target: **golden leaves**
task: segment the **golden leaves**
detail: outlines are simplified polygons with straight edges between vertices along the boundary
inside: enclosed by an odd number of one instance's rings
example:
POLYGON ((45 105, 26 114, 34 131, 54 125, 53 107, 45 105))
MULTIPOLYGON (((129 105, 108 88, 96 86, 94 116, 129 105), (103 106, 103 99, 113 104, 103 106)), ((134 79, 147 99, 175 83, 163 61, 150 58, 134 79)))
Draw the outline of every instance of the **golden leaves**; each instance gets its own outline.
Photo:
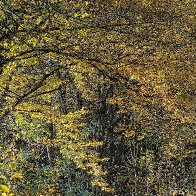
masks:
POLYGON ((176 159, 181 161, 186 158, 189 157, 190 157, 194 154, 196 150, 195 149, 191 150, 186 150, 184 147, 183 142, 185 141, 176 141, 175 140, 171 141, 166 147, 165 145, 165 149, 164 154, 167 156, 169 156, 176 159))
MULTIPOLYGON (((170 142, 170 136, 179 132, 178 127, 183 123, 194 122, 191 92, 194 88, 194 70, 193 66, 194 47, 191 36, 193 16, 191 15, 192 9, 181 7, 182 14, 173 16, 172 8, 176 14, 179 5, 167 7, 167 2, 143 1, 134 1, 135 7, 131 8, 134 14, 130 13, 128 7, 124 10, 125 1, 115 1, 115 9, 118 13, 102 13, 102 9, 94 10, 93 3, 89 1, 62 1, 50 0, 51 7, 43 6, 40 12, 37 0, 29 3, 25 0, 27 10, 24 14, 22 9, 15 13, 12 17, 21 16, 18 28, 13 21, 8 26, 11 36, 5 34, 5 40, 0 45, 6 49, 0 52, 8 62, 4 65, 0 80, 0 95, 7 94, 3 103, 3 109, 11 111, 15 119, 14 129, 20 130, 20 133, 14 133, 14 139, 23 139, 28 142, 29 147, 33 141, 37 146, 42 145, 51 147, 55 146, 60 150, 59 154, 75 162, 78 168, 85 170, 94 178, 93 184, 102 188, 102 190, 110 192, 111 190, 104 179, 105 174, 100 165, 105 159, 100 158, 96 148, 103 145, 103 143, 87 139, 84 120, 87 111, 84 109, 72 112, 66 107, 66 115, 60 109, 60 104, 64 105, 66 101, 65 97, 62 102, 58 103, 58 93, 54 92, 46 93, 62 86, 68 89, 74 86, 86 104, 94 107, 92 112, 102 109, 100 94, 106 96, 102 90, 102 85, 108 87, 111 83, 113 86, 105 107, 117 108, 116 118, 127 117, 129 112, 133 118, 127 120, 132 126, 121 124, 115 128, 124 138, 142 145, 159 129, 164 141, 170 142), (45 74, 49 74, 59 63, 64 68, 47 78, 38 89, 26 96, 33 88, 35 83, 41 79, 45 74), (55 136, 50 138, 51 131, 48 127, 49 123, 54 126, 55 136), (55 65, 46 61, 48 58, 56 62, 55 65), (142 9, 138 11, 133 9, 141 5, 142 9), (115 79, 110 81, 108 75, 115 79), (93 62, 98 68, 93 67, 93 62), (100 16, 96 15, 100 10, 100 16), (188 9, 185 13, 183 9, 188 9), (91 61, 91 57, 95 59, 91 61)), ((194 151, 188 150, 183 154, 178 145, 171 143, 164 149, 167 155, 173 157, 183 157, 191 155, 194 151)), ((41 157, 35 148, 30 150, 37 162, 41 157)), ((16 179, 22 179, 22 174, 14 172, 11 178, 16 179)), ((17 0, 11 3, 19 9, 22 4, 17 0)), ((73 103, 77 105, 75 94, 71 99, 70 109, 73 103)), ((8 168, 15 169, 20 166, 9 163, 8 168)), ((146 161, 150 155, 145 155, 140 162, 146 161)), ((0 12, 0 16, 5 19, 4 13, 0 12)), ((108 1, 103 7, 107 10, 108 1)), ((9 11, 10 19, 13 12, 9 11)), ((65 94, 72 94, 71 90, 65 94)), ((95 9, 99 8, 97 3, 95 9)), ((1 1, 0 6, 4 6, 1 1)))
POLYGON ((1 190, 6 193, 9 193, 10 191, 9 187, 5 185, 0 185, 0 190, 1 190))
POLYGON ((124 134, 126 138, 130 138, 134 136, 135 135, 135 131, 126 131, 124 134))
POLYGON ((132 126, 128 125, 124 125, 120 124, 116 130, 117 131, 124 135, 125 138, 127 139, 132 138, 135 134, 135 132, 137 131, 133 130, 132 126))
POLYGON ((30 38, 27 42, 34 47, 37 45, 38 41, 38 39, 34 37, 30 38))
POLYGON ((12 169, 16 169, 17 167, 17 163, 15 162, 11 162, 9 165, 10 168, 12 169))
POLYGON ((90 14, 85 12, 83 13, 74 13, 74 17, 76 18, 80 17, 78 18, 86 18, 90 17, 90 14))
POLYGON ((22 173, 15 173, 10 177, 13 179, 22 179, 23 177, 22 173))
POLYGON ((142 141, 145 137, 145 135, 142 135, 137 138, 138 141, 142 141))

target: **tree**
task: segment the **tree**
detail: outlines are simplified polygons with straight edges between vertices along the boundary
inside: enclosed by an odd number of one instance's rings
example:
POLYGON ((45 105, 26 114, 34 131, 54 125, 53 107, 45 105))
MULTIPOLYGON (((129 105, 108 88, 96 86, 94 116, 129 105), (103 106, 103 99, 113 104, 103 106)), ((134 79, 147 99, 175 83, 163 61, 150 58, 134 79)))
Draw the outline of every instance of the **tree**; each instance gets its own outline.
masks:
MULTIPOLYGON (((75 166, 75 179, 81 179, 81 187, 96 195, 113 194, 114 189, 118 195, 154 195, 175 194, 176 189, 192 194, 192 173, 188 177, 185 173, 188 167, 192 171, 193 167, 189 161, 193 158, 195 139, 193 135, 194 104, 194 47, 194 1, 183 2, 179 1, 125 1, 57 1, 53 0, 45 1, 2 1, 0 3, 0 23, 1 27, 0 38, 0 100, 1 128, 2 186, 6 186, 6 181, 17 194, 42 194, 61 195, 66 193, 62 186, 66 180, 63 176, 67 168, 75 166), (89 181, 103 190, 89 188, 89 181), (8 182, 5 177, 21 176, 8 182), (177 179, 179 175, 183 177, 182 182, 177 179), (34 183, 35 191, 29 184, 34 183), (191 182, 184 182, 187 177, 191 182), (108 173, 103 172, 102 165, 108 173), (179 173, 176 168, 181 168, 179 173), (47 177, 48 181, 44 182, 47 177)), ((3 191, 8 190, 4 187, 3 191)))

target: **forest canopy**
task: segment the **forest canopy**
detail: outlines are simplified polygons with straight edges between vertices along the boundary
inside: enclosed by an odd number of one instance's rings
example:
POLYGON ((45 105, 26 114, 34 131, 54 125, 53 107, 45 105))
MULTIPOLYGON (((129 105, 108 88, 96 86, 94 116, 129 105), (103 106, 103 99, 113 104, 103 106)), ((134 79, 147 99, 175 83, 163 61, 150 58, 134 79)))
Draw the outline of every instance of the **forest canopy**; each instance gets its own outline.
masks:
POLYGON ((0 192, 1 196, 26 195, 68 196, 113 195, 125 196, 134 195, 194 195, 195 165, 195 146, 196 136, 194 130, 195 106, 195 2, 191 0, 156 1, 136 0, 81 1, 53 0, 0 0, 0 192))

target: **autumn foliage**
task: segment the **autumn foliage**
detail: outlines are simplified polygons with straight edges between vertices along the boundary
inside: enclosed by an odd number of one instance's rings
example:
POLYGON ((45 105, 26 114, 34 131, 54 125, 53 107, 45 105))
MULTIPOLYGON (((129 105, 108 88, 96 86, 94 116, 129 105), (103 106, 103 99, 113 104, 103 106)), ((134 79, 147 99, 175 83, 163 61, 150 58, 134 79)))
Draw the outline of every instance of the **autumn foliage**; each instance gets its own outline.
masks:
POLYGON ((195 107, 195 7, 194 0, 179 1, 131 0, 86 1, 48 0, 0 0, 0 192, 2 196, 22 195, 70 195, 79 195, 83 196, 92 195, 181 195, 195 195, 194 185, 195 135, 194 129, 195 107))

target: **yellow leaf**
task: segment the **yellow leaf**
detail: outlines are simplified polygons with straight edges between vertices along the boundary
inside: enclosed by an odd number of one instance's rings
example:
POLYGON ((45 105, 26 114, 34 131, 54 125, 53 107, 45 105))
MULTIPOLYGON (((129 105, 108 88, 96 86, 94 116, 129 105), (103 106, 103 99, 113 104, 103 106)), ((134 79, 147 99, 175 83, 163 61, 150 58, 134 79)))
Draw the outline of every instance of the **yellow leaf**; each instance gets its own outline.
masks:
POLYGON ((2 193, 1 196, 7 196, 7 194, 6 193, 2 193))
POLYGON ((89 17, 91 15, 87 13, 84 13, 80 16, 83 18, 89 17))
POLYGON ((74 13, 74 16, 75 18, 79 16, 79 14, 78 13, 74 13))
POLYGON ((74 50, 80 50, 80 47, 78 46, 74 46, 74 50))
POLYGON ((139 136, 137 140, 140 141, 144 139, 145 137, 146 136, 142 135, 140 136, 139 136))
POLYGON ((11 178, 14 179, 12 178, 18 179, 22 179, 23 177, 24 176, 20 173, 17 173, 13 174, 11 178))
POLYGON ((35 47, 38 41, 35 37, 32 37, 29 41, 29 43, 33 45, 33 47, 35 47))
POLYGON ((126 138, 129 138, 135 135, 135 131, 130 130, 130 131, 125 132, 125 134, 124 134, 126 138))
POLYGON ((11 162, 13 163, 10 163, 9 167, 13 169, 14 169, 18 166, 17 165, 15 162, 11 162))
POLYGON ((0 185, 0 190, 1 190, 6 193, 9 193, 10 190, 8 189, 10 188, 5 185, 0 185))

